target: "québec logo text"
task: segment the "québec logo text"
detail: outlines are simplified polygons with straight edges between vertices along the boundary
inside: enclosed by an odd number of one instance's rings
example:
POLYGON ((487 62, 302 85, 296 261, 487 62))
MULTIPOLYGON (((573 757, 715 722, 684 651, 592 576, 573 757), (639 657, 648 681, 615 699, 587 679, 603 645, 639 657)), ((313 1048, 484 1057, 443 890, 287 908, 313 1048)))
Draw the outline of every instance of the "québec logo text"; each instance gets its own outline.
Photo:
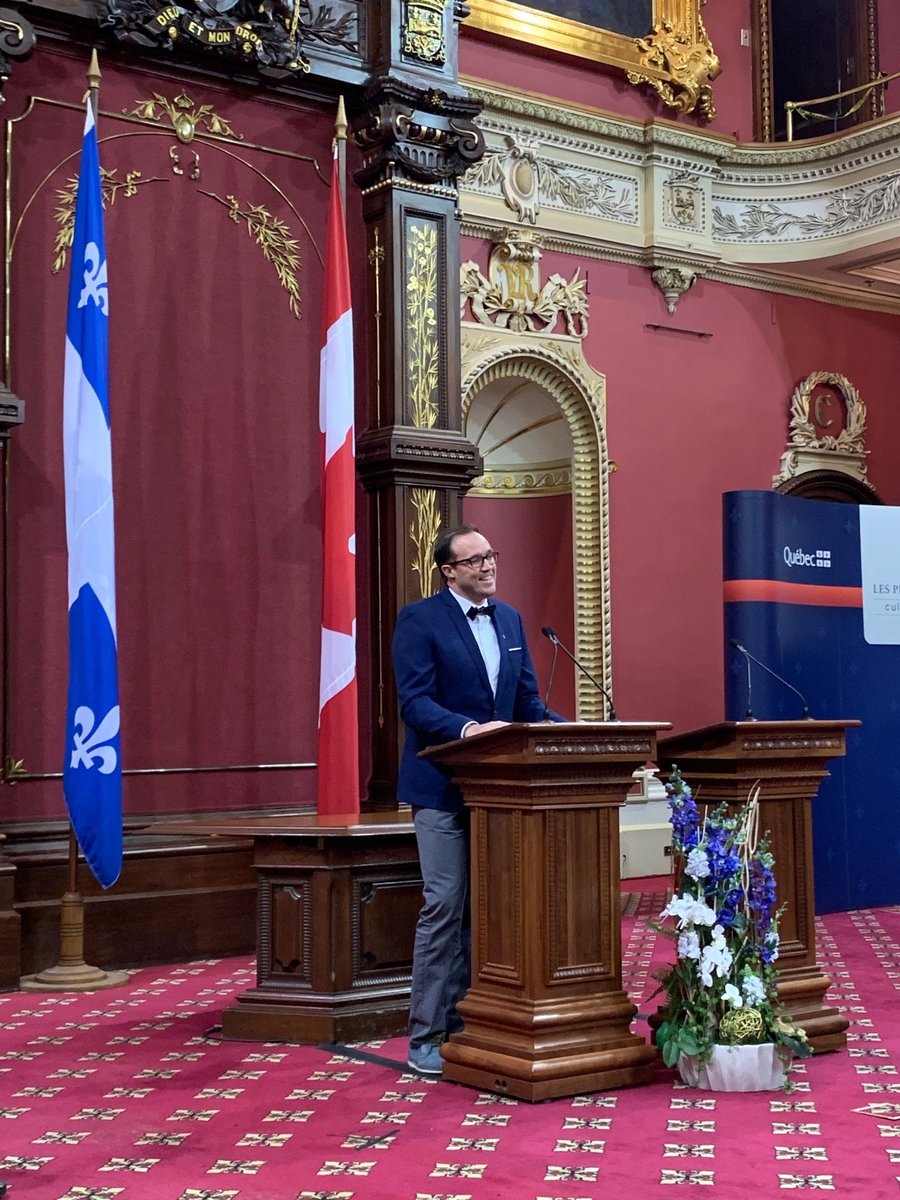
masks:
POLYGON ((783 556, 785 563, 789 566, 800 566, 820 568, 830 568, 832 564, 831 559, 831 551, 819 549, 812 551, 808 551, 801 548, 792 548, 786 545, 783 550, 783 556))

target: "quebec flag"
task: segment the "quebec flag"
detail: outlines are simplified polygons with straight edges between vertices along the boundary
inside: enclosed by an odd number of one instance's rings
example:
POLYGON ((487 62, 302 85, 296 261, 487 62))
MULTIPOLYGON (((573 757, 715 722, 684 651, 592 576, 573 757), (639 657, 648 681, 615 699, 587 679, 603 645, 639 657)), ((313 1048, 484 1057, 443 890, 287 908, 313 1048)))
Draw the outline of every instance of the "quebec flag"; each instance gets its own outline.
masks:
POLYGON ((69 677, 63 786, 71 822, 86 861, 103 888, 111 887, 119 877, 122 859, 122 796, 116 639, 113 499, 108 382, 108 296, 101 181, 97 137, 92 107, 88 100, 75 214, 67 320, 63 415, 69 611, 69 677))

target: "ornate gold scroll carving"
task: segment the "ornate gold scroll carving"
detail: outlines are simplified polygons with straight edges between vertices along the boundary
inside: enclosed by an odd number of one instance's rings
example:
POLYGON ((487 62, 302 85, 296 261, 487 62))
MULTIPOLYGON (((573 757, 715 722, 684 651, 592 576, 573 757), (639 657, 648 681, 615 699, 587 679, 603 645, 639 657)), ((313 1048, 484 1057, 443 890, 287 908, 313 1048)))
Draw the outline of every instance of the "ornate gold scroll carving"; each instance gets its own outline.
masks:
POLYGON ((640 68, 625 72, 630 83, 646 84, 654 89, 666 105, 684 113, 690 113, 697 109, 710 121, 716 114, 710 83, 720 72, 720 62, 712 47, 698 11, 696 35, 688 28, 679 28, 670 19, 657 22, 647 37, 635 39, 639 50, 640 68), (661 78, 656 72, 665 72, 661 78))

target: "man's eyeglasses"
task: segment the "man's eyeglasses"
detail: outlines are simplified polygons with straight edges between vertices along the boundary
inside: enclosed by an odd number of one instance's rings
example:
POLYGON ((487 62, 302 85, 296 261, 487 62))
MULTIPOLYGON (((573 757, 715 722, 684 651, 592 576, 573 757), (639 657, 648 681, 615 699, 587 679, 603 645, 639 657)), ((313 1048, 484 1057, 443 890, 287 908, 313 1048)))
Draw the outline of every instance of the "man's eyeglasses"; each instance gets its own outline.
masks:
POLYGON ((478 554, 464 559, 452 560, 446 565, 453 566, 464 566, 472 568, 474 570, 480 570, 484 563, 493 564, 499 560, 499 552, 495 550, 490 550, 484 554, 478 554))

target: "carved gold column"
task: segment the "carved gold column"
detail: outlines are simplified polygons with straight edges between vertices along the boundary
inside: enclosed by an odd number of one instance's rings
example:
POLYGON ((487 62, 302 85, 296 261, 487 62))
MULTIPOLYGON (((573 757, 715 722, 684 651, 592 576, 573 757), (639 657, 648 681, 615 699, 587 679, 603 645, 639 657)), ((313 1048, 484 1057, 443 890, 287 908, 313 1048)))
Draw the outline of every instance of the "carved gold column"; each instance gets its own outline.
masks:
POLYGON ((458 177, 483 154, 483 138, 473 122, 481 104, 468 99, 456 85, 456 22, 465 12, 459 4, 411 1, 381 5, 382 41, 388 61, 351 116, 352 131, 365 163, 355 176, 362 193, 367 242, 367 420, 361 420, 356 452, 360 477, 371 497, 371 566, 373 771, 367 803, 374 808, 394 807, 400 730, 389 648, 396 614, 400 606, 433 593, 438 583, 430 558, 438 528, 459 520, 462 496, 481 469, 480 455, 461 434, 458 177))

